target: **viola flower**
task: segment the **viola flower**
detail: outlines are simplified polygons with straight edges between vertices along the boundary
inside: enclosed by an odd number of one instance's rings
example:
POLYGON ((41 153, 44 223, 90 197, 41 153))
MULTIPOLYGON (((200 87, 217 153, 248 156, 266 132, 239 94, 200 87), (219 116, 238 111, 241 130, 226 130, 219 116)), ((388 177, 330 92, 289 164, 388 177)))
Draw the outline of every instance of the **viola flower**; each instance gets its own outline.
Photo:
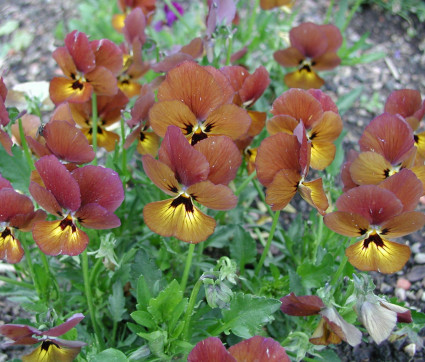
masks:
POLYGON ((58 216, 61 220, 47 221, 40 221, 35 223, 32 230, 34 240, 41 250, 48 255, 77 255, 84 251, 89 241, 87 234, 78 228, 77 222, 86 228, 101 229, 114 228, 120 226, 120 220, 113 212, 119 207, 125 197, 121 181, 117 173, 107 168, 90 165, 74 169, 71 173, 54 155, 41 157, 35 164, 42 185, 34 181, 30 183, 29 191, 37 203, 51 214, 58 216))
POLYGON ((81 32, 73 31, 66 36, 65 41, 65 47, 60 47, 53 52, 53 56, 66 77, 54 77, 50 83, 50 96, 52 100, 56 105, 62 102, 67 101, 73 103, 83 103, 90 100, 92 94, 112 96, 118 92, 116 76, 121 69, 123 63, 121 50, 112 42, 106 39, 89 42, 87 35, 81 32))
MULTIPOLYGON (((164 26, 172 27, 172 26, 178 19, 178 18, 175 14, 169 7, 167 4, 164 4, 164 8, 163 8, 165 16, 165 20, 159 21, 155 23, 154 27, 156 31, 160 31, 162 30, 164 26)), ((180 15, 184 15, 184 10, 181 4, 177 2, 173 1, 171 3, 174 8, 180 15)))
POLYGON ((284 78, 285 84, 291 88, 301 88, 305 89, 314 88, 320 88, 325 82, 321 77, 317 75, 316 71, 329 70, 333 69, 341 63, 341 59, 337 56, 337 51, 342 44, 343 39, 340 30, 335 26, 330 24, 322 25, 318 25, 310 22, 306 22, 292 29, 289 33, 291 47, 274 52, 274 59, 280 64, 285 67, 297 67, 297 71, 286 74, 284 78))
POLYGON ((336 147, 333 142, 339 137, 343 127, 341 118, 338 113, 338 109, 332 99, 321 91, 312 89, 307 91, 300 89, 290 89, 277 98, 273 103, 271 112, 274 116, 267 123, 267 129, 270 135, 274 135, 279 132, 284 132, 292 135, 299 122, 303 124, 306 130, 306 135, 308 140, 311 144, 311 167, 318 170, 322 170, 331 164, 335 156, 336 151, 336 147))
POLYGON ((13 156, 11 149, 13 144, 13 143, 8 133, 2 129, 4 127, 8 125, 10 121, 9 115, 5 105, 6 96, 8 91, 3 81, 3 77, 0 77, 0 143, 9 155, 13 156))
POLYGON ((34 211, 34 207, 30 198, 15 191, 9 181, 3 178, 0 173, 0 259, 6 259, 7 263, 18 263, 24 255, 24 251, 19 241, 14 234, 14 229, 18 229, 23 232, 30 231, 34 222, 45 219, 46 215, 44 211, 40 210, 34 211))
POLYGON ((387 179, 379 185, 363 185, 352 189, 340 196, 336 203, 337 211, 325 215, 324 220, 326 226, 339 234, 351 237, 362 237, 362 239, 346 249, 346 254, 350 263, 361 271, 378 271, 384 273, 393 273, 401 270, 410 257, 410 248, 406 245, 391 241, 386 238, 395 238, 407 235, 423 227, 425 223, 425 215, 414 210, 423 192, 422 185, 414 173, 409 170, 405 169, 387 179))
MULTIPOLYGON (((385 105, 384 111, 390 114, 402 116, 411 127, 413 131, 416 131, 419 127, 421 121, 425 114, 425 100, 421 101, 421 95, 419 91, 410 89, 394 90, 388 98, 385 105)), ((421 132, 419 133, 415 132, 414 137, 415 145, 420 156, 425 159, 425 132, 421 132)))
POLYGON ((2 344, 2 348, 15 345, 33 345, 42 342, 32 353, 23 356, 22 361, 39 361, 52 362, 59 361, 70 362, 74 360, 83 346, 87 346, 85 342, 57 338, 66 333, 76 326, 84 317, 80 312, 72 316, 65 322, 58 326, 52 328, 46 331, 41 331, 31 326, 19 324, 5 324, 0 326, 0 334, 13 340, 2 344))
MULTIPOLYGON (((97 143, 99 147, 103 147, 109 152, 115 149, 116 143, 118 143, 120 138, 115 132, 108 130, 108 128, 116 123, 120 120, 122 111, 126 106, 129 100, 120 90, 115 96, 101 96, 97 97, 97 143)), ((91 145, 92 141, 93 125, 92 117, 93 113, 92 106, 92 102, 89 101, 81 104, 79 103, 70 104, 70 108, 74 119, 91 145)))
POLYGON ((326 307, 322 300, 316 296, 297 296, 293 293, 290 294, 280 299, 282 303, 281 310, 285 314, 293 316, 309 316, 318 314, 322 317, 317 328, 310 339, 310 342, 317 345, 339 344, 343 340, 352 346, 356 346, 361 343, 361 332, 355 327, 344 320, 333 307, 326 307))
POLYGON ((118 6, 122 14, 115 14, 112 18, 112 24, 115 29, 116 30, 121 33, 125 25, 126 18, 131 11, 137 8, 141 9, 146 18, 149 24, 156 8, 156 0, 118 0, 118 6))
POLYGON ((271 206, 272 210, 281 210, 289 203, 298 191, 305 200, 322 214, 324 214, 329 205, 326 195, 323 189, 322 179, 320 178, 313 181, 306 181, 305 178, 308 173, 310 161, 310 144, 306 142, 305 131, 301 122, 294 130, 295 135, 290 135, 286 133, 280 132, 272 136, 265 138, 258 149, 256 160, 256 166, 258 179, 266 188, 266 202, 271 206))
POLYGON ((142 93, 136 101, 131 111, 132 118, 126 123, 131 127, 136 127, 127 138, 123 147, 128 148, 137 138, 137 152, 142 155, 149 154, 155 157, 157 154, 160 144, 160 137, 148 129, 150 128, 148 117, 148 113, 155 101, 154 93, 146 86, 142 91, 142 93))
POLYGON ((414 139, 412 129, 402 117, 385 113, 373 119, 365 129, 359 141, 360 148, 361 152, 358 156, 352 163, 350 167, 350 173, 352 178, 355 183, 360 185, 377 184, 404 168, 411 169, 425 185, 425 166, 421 165, 414 165, 416 149, 414 145, 414 139))
POLYGON ((188 357, 188 362, 196 362, 200 361, 207 362, 219 361, 224 362, 247 362, 262 361, 289 362, 290 360, 284 348, 276 341, 271 338, 267 338, 260 336, 256 336, 242 341, 232 346, 227 350, 219 338, 215 337, 209 337, 202 341, 201 341, 193 348, 188 357))
POLYGON ((202 213, 194 203, 195 201, 206 207, 217 210, 226 210, 234 208, 238 200, 229 187, 225 186, 236 173, 241 161, 240 153, 228 137, 217 137, 201 141, 194 148, 189 144, 177 126, 169 126, 161 145, 159 152, 159 160, 155 160, 151 155, 145 155, 142 159, 145 172, 155 185, 173 198, 147 204, 143 210, 144 221, 149 228, 156 233, 163 236, 173 236, 185 242, 198 243, 205 240, 213 233, 216 223, 213 218, 202 213))
POLYGON ((205 138, 216 135, 224 135, 236 140, 246 133, 252 121, 246 111, 231 103, 233 98, 234 92, 227 78, 217 69, 210 67, 203 67, 191 61, 185 61, 168 72, 165 80, 161 84, 158 90, 158 102, 150 109, 149 118, 152 128, 160 137, 164 136, 169 125, 178 126, 186 137, 193 145, 205 138))
POLYGON ((281 7, 292 8, 295 3, 296 0, 260 0, 260 5, 261 9, 265 10, 269 10, 277 7, 281 7))

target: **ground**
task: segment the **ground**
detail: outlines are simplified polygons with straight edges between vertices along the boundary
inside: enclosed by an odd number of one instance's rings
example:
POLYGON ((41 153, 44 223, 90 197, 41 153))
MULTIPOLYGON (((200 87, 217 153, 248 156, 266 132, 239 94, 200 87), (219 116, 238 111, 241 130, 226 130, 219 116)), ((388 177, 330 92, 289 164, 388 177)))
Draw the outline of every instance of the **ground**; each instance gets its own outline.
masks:
MULTIPOLYGON (((344 125, 348 133, 344 142, 345 149, 356 148, 358 138, 369 121, 382 112, 385 99, 394 89, 409 88, 419 90, 425 97, 425 41, 423 37, 425 25, 420 23, 413 16, 410 22, 388 12, 384 12, 375 6, 365 6, 355 15, 347 33, 347 41, 352 44, 366 32, 370 32, 369 41, 371 47, 369 51, 385 51, 386 57, 372 63, 353 66, 339 67, 327 81, 324 90, 334 98, 346 94, 359 86, 363 86, 360 98, 343 116, 344 125)), ((17 84, 30 81, 49 81, 57 72, 57 67, 51 56, 52 51, 62 44, 54 38, 54 32, 58 23, 71 14, 75 14, 75 2, 62 0, 0 0, 0 26, 6 21, 13 19, 19 21, 19 28, 26 37, 30 36, 29 44, 20 50, 9 50, 6 58, 0 58, 0 67, 7 86, 12 87, 17 84)), ((409 240, 412 251, 411 260, 401 272, 389 276, 375 275, 375 279, 380 292, 390 297, 395 296, 409 306, 425 312, 425 255, 424 232, 420 231, 412 235, 409 240), (396 286, 399 279, 409 281, 412 286, 406 290, 396 286)), ((402 340, 395 343, 384 342, 379 347, 372 343, 362 345, 354 349, 344 343, 338 350, 341 359, 348 361, 407 361, 411 358, 405 351, 406 341, 402 340)), ((311 21, 320 23, 329 1, 299 0, 304 6, 298 21, 311 21)), ((9 323, 24 312, 10 301, 0 296, 0 323, 9 323)), ((11 41, 11 35, 5 35, 0 38, 1 45, 11 41)), ((423 350, 416 353, 412 360, 424 360, 423 350)), ((0 352, 0 362, 12 357, 0 352)), ((0 268, 0 274, 5 272, 0 268)))

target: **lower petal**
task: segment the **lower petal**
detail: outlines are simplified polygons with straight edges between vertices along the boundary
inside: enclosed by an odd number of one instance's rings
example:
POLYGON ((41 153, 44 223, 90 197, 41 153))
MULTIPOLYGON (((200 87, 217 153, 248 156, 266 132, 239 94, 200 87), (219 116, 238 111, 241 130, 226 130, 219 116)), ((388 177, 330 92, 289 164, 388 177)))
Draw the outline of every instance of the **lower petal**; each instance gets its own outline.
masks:
POLYGON ((298 171, 292 170, 280 170, 273 179, 272 183, 267 187, 266 194, 266 201, 271 207, 274 211, 283 209, 293 198, 297 191, 299 182, 302 179, 298 171))
POLYGON ((299 191, 301 195, 307 202, 318 210, 320 214, 324 215, 329 206, 328 200, 323 188, 323 183, 321 178, 313 181, 307 182, 303 182, 299 184, 299 191))
POLYGON ((24 252, 18 239, 13 236, 7 227, 0 235, 0 259, 6 259, 7 263, 13 264, 20 262, 24 254, 24 252))
POLYGON ((329 166, 333 162, 336 151, 336 147, 333 143, 329 142, 318 142, 312 141, 311 153, 310 166, 314 169, 318 170, 322 170, 329 166))
POLYGON ((287 86, 291 88, 298 88, 305 89, 316 88, 316 89, 320 88, 324 85, 325 81, 312 70, 308 70, 304 68, 291 73, 285 75, 284 81, 287 86))
POLYGON ((54 341, 46 340, 41 343, 42 344, 31 353, 23 356, 22 359, 25 362, 36 362, 40 361, 47 362, 53 362, 57 361, 68 362, 72 362, 81 350, 81 347, 73 348, 68 348, 62 347, 53 342, 54 341))

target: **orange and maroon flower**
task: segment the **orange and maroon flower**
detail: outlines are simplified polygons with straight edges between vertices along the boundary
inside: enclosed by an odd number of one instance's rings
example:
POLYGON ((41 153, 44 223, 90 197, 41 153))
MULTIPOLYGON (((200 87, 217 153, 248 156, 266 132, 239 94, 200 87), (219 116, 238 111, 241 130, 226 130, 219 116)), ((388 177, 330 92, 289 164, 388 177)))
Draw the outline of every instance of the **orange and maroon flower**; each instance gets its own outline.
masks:
POLYGON ((337 51, 342 44, 342 36, 340 30, 335 26, 330 24, 322 25, 306 22, 292 29, 289 34, 291 46, 283 50, 279 50, 274 53, 274 59, 280 64, 285 67, 297 67, 297 71, 285 74, 284 81, 287 86, 293 88, 301 88, 305 89, 314 88, 319 88, 326 82, 316 74, 316 71, 330 70, 336 67, 340 64, 341 60, 337 55, 337 51))
POLYGON ((43 252, 48 255, 77 255, 84 251, 89 241, 87 234, 78 228, 77 222, 86 228, 101 229, 114 228, 120 226, 120 220, 113 212, 119 207, 124 198, 124 191, 118 174, 107 168, 90 165, 75 169, 71 172, 66 169, 54 155, 43 157, 35 163, 41 184, 32 181, 29 188, 31 194, 38 204, 51 214, 59 216, 61 220, 49 221, 40 221, 35 223, 32 230, 34 240, 43 252))
POLYGON ((267 122, 267 130, 272 135, 281 132, 292 134, 299 123, 303 123, 306 130, 306 134, 308 139, 311 144, 311 167, 318 170, 322 170, 331 164, 335 156, 336 148, 333 142, 337 139, 341 132, 343 127, 341 118, 338 113, 338 109, 332 99, 321 91, 312 89, 307 91, 300 89, 290 89, 277 98, 273 103, 271 113, 275 115, 267 122))
POLYGON ((42 342, 32 353, 23 356, 23 361, 38 361, 53 362, 57 361, 72 362, 86 343, 78 341, 62 339, 58 337, 66 333, 77 325, 84 317, 80 312, 72 316, 65 322, 58 326, 52 328, 46 331, 41 331, 35 327, 19 324, 5 324, 0 327, 0 334, 14 341, 3 343, 0 347, 5 347, 17 345, 32 345, 42 342))
POLYGON ((256 166, 258 179, 266 188, 266 202, 271 206, 272 210, 279 210, 284 208, 292 199, 298 190, 302 197, 322 214, 324 214, 329 205, 326 195, 323 189, 322 179, 320 178, 313 181, 306 181, 305 178, 308 173, 310 161, 310 145, 307 141, 302 122, 294 130, 295 135, 280 132, 263 140, 258 150, 256 161, 256 166))
MULTIPOLYGON (((99 147, 103 147, 108 151, 114 150, 117 142, 118 144, 120 137, 114 132, 107 129, 116 123, 120 120, 122 111, 129 101, 123 92, 119 91, 115 96, 101 96, 97 97, 97 113, 98 117, 97 124, 97 142, 99 147)), ((89 142, 92 143, 93 124, 92 121, 92 102, 89 101, 84 103, 71 103, 70 108, 74 119, 89 142)))
POLYGON ((0 143, 9 155, 13 155, 11 150, 13 143, 8 133, 2 129, 4 127, 8 125, 10 121, 9 115, 5 105, 5 102, 7 94, 7 89, 3 81, 3 77, 0 77, 0 143))
POLYGON ((319 297, 310 295, 304 296, 297 296, 293 293, 290 294, 280 299, 282 303, 281 310, 285 314, 293 316, 304 316, 319 315, 322 317, 317 327, 309 341, 314 344, 319 345, 339 344, 342 340, 353 346, 355 346, 361 343, 361 332, 355 327, 344 320, 333 307, 326 307, 322 300, 319 297))
POLYGON ((30 231, 34 222, 45 219, 46 215, 44 211, 40 210, 34 211, 34 207, 30 198, 15 191, 9 181, 5 179, 0 175, 0 259, 5 259, 9 263, 17 263, 22 259, 24 252, 19 241, 14 234, 14 229, 18 229, 23 232, 30 231))
POLYGON ((196 362, 200 361, 207 362, 213 362, 217 361, 224 362, 252 362, 259 361, 282 362, 289 362, 290 360, 284 348, 276 341, 271 338, 267 338, 260 336, 255 336, 253 337, 242 341, 232 346, 227 350, 219 338, 215 337, 210 337, 200 342, 193 348, 188 357, 188 362, 196 362))
POLYGON ((423 192, 422 185, 414 173, 409 170, 405 169, 385 180, 379 185, 363 185, 352 189, 340 196, 336 203, 338 211, 325 215, 324 222, 330 229, 342 235, 353 237, 362 237, 362 239, 346 249, 346 254, 350 263, 361 271, 379 271, 383 273, 393 273, 402 269, 409 258, 411 253, 408 246, 391 241, 386 238, 395 238, 407 235, 425 226, 425 215, 419 212, 413 211, 417 204, 423 192))
POLYGON ((247 112, 241 108, 231 103, 233 98, 234 92, 225 75, 213 67, 203 67, 191 61, 185 61, 168 72, 165 80, 158 89, 158 102, 150 110, 149 117, 152 128, 160 137, 164 136, 169 125, 178 126, 186 137, 191 141, 192 145, 205 138, 216 135, 224 135, 236 140, 245 134, 250 126, 251 120, 247 112))
POLYGON ((226 137, 217 137, 200 141, 194 149, 188 142, 177 126, 169 126, 159 151, 159 161, 146 154, 142 159, 145 172, 155 185, 174 198, 150 203, 145 206, 143 212, 145 223, 153 231, 162 236, 173 236, 185 242, 198 243, 205 240, 213 233, 216 223, 213 218, 202 213, 194 203, 195 202, 215 210, 226 210, 234 208, 238 200, 229 187, 225 186, 230 181, 229 176, 234 177, 241 161, 239 152, 231 140, 226 137))
POLYGON ((106 39, 98 40, 90 42, 86 34, 77 31, 73 31, 65 37, 65 47, 60 47, 54 51, 53 56, 66 77, 54 77, 50 83, 50 96, 55 105, 65 101, 75 103, 82 103, 89 100, 93 92, 99 95, 114 95, 118 91, 116 76, 121 69, 123 64, 121 51, 113 42, 106 39))

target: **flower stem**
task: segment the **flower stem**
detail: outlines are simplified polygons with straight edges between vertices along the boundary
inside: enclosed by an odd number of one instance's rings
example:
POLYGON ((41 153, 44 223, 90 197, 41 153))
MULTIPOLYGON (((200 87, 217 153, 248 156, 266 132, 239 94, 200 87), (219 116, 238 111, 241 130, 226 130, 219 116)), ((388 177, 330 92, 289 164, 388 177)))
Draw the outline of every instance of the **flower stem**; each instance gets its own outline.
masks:
POLYGON ((226 59, 226 65, 230 65, 231 58, 232 52, 233 39, 233 35, 230 29, 230 33, 228 37, 228 43, 226 59))
POLYGON ((102 350, 104 349, 104 344, 103 339, 96 321, 95 312, 92 295, 91 288, 89 281, 88 261, 87 248, 81 255, 81 262, 83 274, 85 292, 88 306, 92 324, 97 338, 98 343, 102 350))
POLYGON ((256 176, 256 171, 254 171, 244 179, 244 180, 239 186, 236 190, 235 193, 236 196, 239 196, 240 194, 247 186, 256 176))
POLYGON ((36 287, 32 284, 24 282, 18 281, 14 279, 8 277, 2 276, 0 276, 0 281, 2 281, 6 283, 16 285, 25 288, 34 290, 35 288, 36 287))
POLYGON ((29 272, 34 283, 35 288, 39 297, 39 299, 43 300, 42 295, 43 297, 43 294, 41 290, 40 284, 38 280, 34 270, 34 266, 32 262, 32 258, 27 244, 26 235, 23 233, 21 233, 20 238, 21 244, 24 250, 25 256, 28 266, 29 272))
POLYGON ((339 279, 343 271, 348 260, 349 259, 345 256, 344 256, 341 261, 339 266, 336 272, 332 278, 330 284, 333 286, 335 286, 339 279))
POLYGON ((35 170, 35 168, 33 160, 27 144, 21 118, 18 119, 19 132, 21 140, 22 148, 23 148, 26 159, 31 171, 35 170))
POLYGON ((124 146, 125 142, 125 131, 124 122, 125 122, 123 117, 121 117, 121 121, 120 125, 121 131, 121 140, 122 160, 122 174, 123 176, 127 176, 128 171, 127 168, 127 151, 124 146))
POLYGON ((280 210, 279 210, 275 212, 272 224, 266 245, 261 256, 260 260, 255 269, 255 275, 257 275, 258 276, 261 269, 264 263, 266 257, 269 251, 274 235, 276 228, 278 224, 280 214, 280 210))
POLYGON ((190 269, 192 263, 193 255, 195 247, 195 244, 190 244, 189 247, 187 258, 186 257, 186 262, 182 278, 180 285, 181 285, 181 289, 184 291, 186 288, 188 277, 190 269))
POLYGON ((97 96, 94 92, 92 95, 92 145, 95 156, 94 160, 91 162, 95 165, 97 165, 97 140, 98 122, 97 101, 97 96))
POLYGON ((183 341, 186 341, 188 337, 187 335, 189 330, 190 323, 190 319, 195 305, 196 299, 197 296, 202 285, 202 281, 200 278, 196 283, 192 291, 186 311, 184 319, 184 326, 182 334, 182 337, 183 341))
POLYGON ((325 18, 323 24, 325 24, 329 23, 330 18, 334 4, 334 0, 331 0, 329 3, 329 5, 326 12, 325 18))
POLYGON ((350 11, 342 28, 341 31, 342 32, 344 33, 356 11, 357 11, 360 6, 364 1, 365 0, 357 0, 356 2, 350 10, 350 11))

